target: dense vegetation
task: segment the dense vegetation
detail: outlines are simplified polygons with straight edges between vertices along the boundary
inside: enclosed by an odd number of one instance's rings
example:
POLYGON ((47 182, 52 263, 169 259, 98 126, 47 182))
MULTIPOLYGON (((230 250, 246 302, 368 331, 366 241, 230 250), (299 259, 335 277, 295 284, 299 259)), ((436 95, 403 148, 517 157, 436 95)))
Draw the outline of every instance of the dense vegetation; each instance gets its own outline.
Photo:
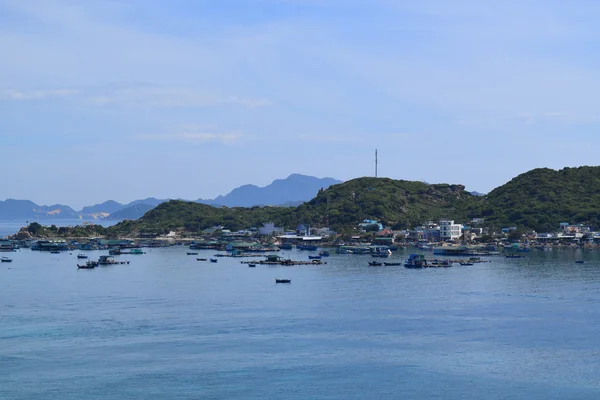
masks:
POLYGON ((468 213, 470 217, 484 217, 488 226, 501 227, 511 225, 535 229, 540 232, 554 231, 560 222, 581 223, 588 223, 595 228, 599 228, 600 216, 600 167, 581 167, 579 168, 566 168, 558 171, 546 168, 536 169, 520 175, 516 177, 509 182, 495 189, 480 201, 472 205, 468 213))
POLYGON ((235 230, 244 229, 253 226, 262 226, 263 222, 276 221, 291 221, 294 209, 282 207, 256 207, 248 208, 236 207, 232 208, 224 207, 215 207, 199 203, 177 200, 172 200, 156 207, 148 212, 139 220, 122 222, 108 229, 110 235, 128 235, 138 233, 166 233, 170 231, 183 231, 191 233, 198 233, 205 229, 218 225, 223 225, 226 229, 235 230))
POLYGON ((70 227, 58 227, 54 225, 48 226, 43 226, 36 222, 30 224, 18 233, 28 235, 32 237, 40 238, 63 237, 70 237, 75 238, 79 237, 84 238, 98 236, 103 236, 106 234, 106 230, 103 226, 92 224, 81 225, 70 227))
POLYGON ((385 178, 360 178, 330 187, 327 191, 322 191, 312 200, 299 206, 295 211, 299 221, 305 221, 325 226, 328 222, 335 230, 345 226, 354 226, 365 219, 372 219, 381 221, 384 225, 400 228, 413 227, 429 220, 437 220, 444 217, 458 219, 464 219, 466 213, 464 204, 470 203, 474 197, 461 185, 438 184, 432 185, 421 182, 408 181, 385 178))
POLYGON ((474 198, 460 185, 429 185, 425 183, 395 180, 384 178, 358 178, 323 190, 312 200, 296 208, 274 207, 231 208, 223 207, 218 208, 197 203, 181 201, 171 201, 160 205, 147 213, 138 221, 125 221, 109 229, 109 233, 120 235, 147 232, 161 233, 181 229, 187 232, 198 232, 216 225, 222 225, 231 230, 262 226, 263 222, 273 222, 288 229, 293 229, 300 224, 310 224, 314 226, 330 226, 335 229, 354 226, 365 219, 375 219, 396 227, 414 226, 425 220, 433 220, 445 217, 466 216, 465 208, 456 207, 474 198))

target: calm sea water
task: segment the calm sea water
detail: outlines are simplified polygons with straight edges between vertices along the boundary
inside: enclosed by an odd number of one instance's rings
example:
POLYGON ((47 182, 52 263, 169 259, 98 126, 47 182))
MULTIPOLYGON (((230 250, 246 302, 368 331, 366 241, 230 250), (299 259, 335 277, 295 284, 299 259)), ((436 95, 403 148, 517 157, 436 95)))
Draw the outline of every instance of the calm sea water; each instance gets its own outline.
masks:
POLYGON ((119 222, 120 221, 97 220, 69 219, 56 219, 52 220, 31 221, 17 220, 0 220, 0 238, 14 234, 18 232, 20 228, 24 227, 33 222, 38 222, 43 225, 49 226, 53 224, 58 227, 82 225, 85 222, 101 225, 106 227, 111 226, 119 222))
MULTIPOLYGON (((600 391, 600 253, 546 252, 528 254, 526 259, 491 258, 491 263, 442 269, 408 270, 402 267, 367 267, 367 256, 332 255, 323 266, 249 268, 235 259, 220 258, 217 264, 199 262, 183 248, 149 249, 144 256, 119 256, 132 262, 128 265, 77 271, 76 252, 54 255, 24 250, 9 254, 15 261, 0 265, 0 398, 7 399, 508 399, 599 399, 600 391), (290 285, 273 283, 277 277, 293 279, 290 285), (574 264, 574 258, 586 258, 586 264, 574 264)), ((285 252, 296 259, 307 259, 307 253, 285 252)), ((198 256, 210 257, 214 252, 207 251, 198 256)), ((102 252, 89 252, 94 259, 102 252)))

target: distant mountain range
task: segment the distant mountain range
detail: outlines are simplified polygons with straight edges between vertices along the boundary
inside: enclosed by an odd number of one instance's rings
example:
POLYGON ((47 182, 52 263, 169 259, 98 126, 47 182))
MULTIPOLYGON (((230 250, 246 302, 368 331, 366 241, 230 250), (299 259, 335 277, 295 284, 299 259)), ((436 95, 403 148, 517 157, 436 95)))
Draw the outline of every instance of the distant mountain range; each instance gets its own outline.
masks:
MULTIPOLYGON (((22 200, 8 199, 0 202, 0 220, 48 220, 57 219, 114 220, 118 221, 128 219, 132 220, 137 219, 153 208, 169 199, 146 198, 122 204, 113 200, 109 200, 102 203, 83 207, 79 212, 68 206, 59 204, 48 206, 40 206, 29 200, 22 200)), ((197 202, 216 206, 239 207, 251 207, 257 205, 266 205, 294 207, 313 198, 321 188, 325 189, 334 184, 342 182, 332 178, 319 178, 297 174, 293 174, 285 179, 278 179, 263 188, 253 185, 244 185, 233 190, 226 195, 210 200, 197 199, 197 202)))
POLYGON ((293 174, 285 179, 276 179, 270 184, 264 187, 260 187, 253 185, 244 185, 234 189, 226 195, 218 197, 212 200, 198 199, 197 202, 216 206, 239 207, 266 206, 264 205, 281 206, 297 206, 303 202, 312 199, 321 188, 326 189, 330 186, 342 182, 332 178, 319 178, 297 174, 293 174))

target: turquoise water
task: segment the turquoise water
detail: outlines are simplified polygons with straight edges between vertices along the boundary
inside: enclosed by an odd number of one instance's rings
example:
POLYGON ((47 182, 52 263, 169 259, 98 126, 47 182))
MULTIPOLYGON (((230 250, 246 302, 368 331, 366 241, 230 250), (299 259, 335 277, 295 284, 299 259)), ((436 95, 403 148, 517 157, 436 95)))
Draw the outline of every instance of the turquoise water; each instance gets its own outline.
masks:
MULTIPOLYGON (((402 267, 367 267, 367 256, 332 255, 323 266, 249 268, 235 259, 221 258, 217 264, 199 262, 183 248, 149 249, 144 256, 119 256, 132 262, 128 265, 77 271, 76 252, 54 255, 24 250, 10 254, 13 264, 0 264, 0 398, 9 399, 457 399, 600 399, 600 253, 549 252, 529 253, 526 259, 491 258, 491 263, 442 269, 408 270, 402 267), (273 283, 277 277, 293 279, 290 285, 273 283), (586 258, 586 264, 574 264, 574 258, 586 258)), ((307 252, 284 252, 296 259, 307 259, 307 252)), ((210 257, 215 251, 200 252, 199 257, 210 257)), ((90 252, 90 259, 107 252, 90 252)))

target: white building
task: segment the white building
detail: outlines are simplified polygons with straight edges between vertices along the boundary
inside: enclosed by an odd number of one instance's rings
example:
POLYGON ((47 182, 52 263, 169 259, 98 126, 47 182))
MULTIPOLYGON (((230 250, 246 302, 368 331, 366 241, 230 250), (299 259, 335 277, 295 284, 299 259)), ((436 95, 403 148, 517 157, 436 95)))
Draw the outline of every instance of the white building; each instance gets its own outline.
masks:
POLYGON ((442 219, 439 224, 440 228, 440 240, 457 240, 461 238, 462 232, 462 224, 455 224, 453 220, 442 219))
POLYGON ((261 235, 262 235, 283 234, 284 230, 284 229, 279 227, 275 227, 274 223, 265 223, 263 227, 259 228, 258 232, 260 236, 261 235))

